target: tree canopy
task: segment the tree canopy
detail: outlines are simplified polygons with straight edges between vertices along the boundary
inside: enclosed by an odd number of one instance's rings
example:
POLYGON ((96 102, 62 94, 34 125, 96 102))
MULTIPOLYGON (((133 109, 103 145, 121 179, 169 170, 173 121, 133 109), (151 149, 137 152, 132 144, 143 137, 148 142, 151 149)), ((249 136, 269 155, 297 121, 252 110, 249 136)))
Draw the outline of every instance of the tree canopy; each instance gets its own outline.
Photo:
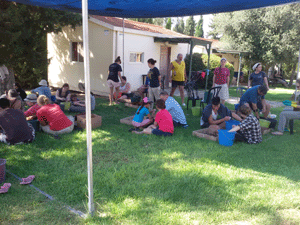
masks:
POLYGON ((195 36, 198 37, 204 37, 203 24, 203 17, 201 14, 199 21, 197 23, 195 30, 195 36))
POLYGON ((295 68, 297 61, 298 54, 300 43, 300 28, 299 24, 300 18, 300 4, 289 4, 287 5, 250 10, 219 14, 214 16, 211 27, 213 29, 210 34, 216 37, 221 37, 221 41, 227 45, 226 48, 235 50, 246 51, 250 53, 250 59, 252 63, 260 62, 269 67, 278 64, 285 64, 287 68, 295 68))
POLYGON ((193 16, 190 16, 186 21, 186 25, 185 27, 184 34, 191 36, 194 36, 195 30, 195 21, 193 16))
POLYGON ((65 25, 74 28, 81 23, 81 15, 63 11, 60 11, 38 7, 19 4, 13 2, 1 1, 0 4, 0 31, 2 38, 0 38, 0 65, 4 64, 8 67, 14 70, 17 79, 22 85, 35 86, 39 80, 47 77, 47 67, 48 63, 47 58, 47 46, 46 37, 47 33, 52 32, 59 33, 65 25))

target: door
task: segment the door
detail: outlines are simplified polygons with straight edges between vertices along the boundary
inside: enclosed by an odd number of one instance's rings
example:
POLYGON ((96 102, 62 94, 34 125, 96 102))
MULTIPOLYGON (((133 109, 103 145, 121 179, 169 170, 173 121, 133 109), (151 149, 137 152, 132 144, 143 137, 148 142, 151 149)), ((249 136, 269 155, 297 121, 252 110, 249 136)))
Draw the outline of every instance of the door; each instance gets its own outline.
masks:
POLYGON ((170 63, 171 47, 163 46, 161 46, 160 59, 160 72, 162 80, 164 77, 164 87, 167 88, 169 87, 169 77, 170 73, 169 69, 170 63))

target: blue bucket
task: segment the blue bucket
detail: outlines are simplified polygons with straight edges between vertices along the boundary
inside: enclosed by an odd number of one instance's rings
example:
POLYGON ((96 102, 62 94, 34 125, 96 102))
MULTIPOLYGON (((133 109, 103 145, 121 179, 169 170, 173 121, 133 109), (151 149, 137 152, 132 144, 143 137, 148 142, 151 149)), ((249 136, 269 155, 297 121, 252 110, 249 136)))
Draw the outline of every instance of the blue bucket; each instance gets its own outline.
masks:
POLYGON ((226 121, 226 130, 231 130, 233 125, 238 125, 241 123, 239 121, 233 120, 228 120, 230 121, 226 121))
POLYGON ((219 144, 225 146, 232 146, 233 144, 233 143, 235 136, 236 132, 228 132, 228 130, 218 130, 219 138, 219 144))

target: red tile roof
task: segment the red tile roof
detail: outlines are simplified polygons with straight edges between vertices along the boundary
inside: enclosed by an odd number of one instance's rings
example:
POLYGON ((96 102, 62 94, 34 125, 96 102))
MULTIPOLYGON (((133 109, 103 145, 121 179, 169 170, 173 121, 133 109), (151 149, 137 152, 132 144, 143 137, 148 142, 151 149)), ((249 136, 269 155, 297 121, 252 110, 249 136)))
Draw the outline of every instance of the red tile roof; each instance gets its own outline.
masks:
MULTIPOLYGON (((176 32, 157 25, 151 24, 135 21, 125 19, 124 22, 125 28, 127 28, 145 31, 173 36, 180 37, 190 37, 190 36, 179 33, 176 32)), ((108 24, 119 27, 123 27, 123 19, 121 18, 111 17, 99 16, 91 15, 91 17, 92 17, 108 24)), ((208 39, 197 37, 192 37, 200 40, 213 41, 212 39, 208 39)))

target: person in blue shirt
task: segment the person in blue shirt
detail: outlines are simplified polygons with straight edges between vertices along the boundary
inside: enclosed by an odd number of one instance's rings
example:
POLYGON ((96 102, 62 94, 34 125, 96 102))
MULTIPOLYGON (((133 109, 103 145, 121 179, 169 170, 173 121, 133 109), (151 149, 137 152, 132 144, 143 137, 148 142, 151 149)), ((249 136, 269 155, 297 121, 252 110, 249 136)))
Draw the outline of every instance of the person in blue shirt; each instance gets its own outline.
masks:
POLYGON ((162 91, 160 94, 160 99, 163 99, 165 102, 166 109, 172 116, 173 122, 175 127, 181 126, 185 128, 187 128, 188 127, 185 115, 182 108, 178 102, 165 91, 162 91))
MULTIPOLYGON (((152 102, 146 97, 144 99, 143 97, 142 105, 140 106, 136 112, 132 122, 132 125, 135 127, 133 128, 132 128, 128 131, 137 131, 142 127, 146 127, 152 123, 153 123, 153 115, 151 115, 148 108, 149 108, 152 102), (147 116, 147 119, 144 119, 145 116, 147 116)), ((154 109, 152 114, 154 114, 155 110, 154 109)))
POLYGON ((39 83, 40 87, 36 88, 31 91, 33 93, 38 93, 39 97, 40 95, 44 95, 48 98, 51 99, 51 92, 50 88, 49 88, 46 80, 42 79, 39 83))
POLYGON ((232 112, 224 105, 220 103, 220 97, 213 97, 212 99, 212 103, 207 105, 204 109, 202 116, 200 120, 200 124, 202 128, 209 128, 212 130, 224 129, 226 125, 226 121, 229 121, 232 117, 238 121, 242 121, 242 120, 237 114, 232 112))
POLYGON ((262 85, 258 85, 249 89, 244 93, 240 99, 239 107, 240 107, 245 104, 246 105, 250 107, 253 111, 258 119, 259 119, 259 110, 262 110, 262 112, 265 118, 269 115, 271 106, 270 105, 266 103, 265 99, 261 99, 262 96, 266 95, 266 94, 268 90, 266 86, 262 85))

